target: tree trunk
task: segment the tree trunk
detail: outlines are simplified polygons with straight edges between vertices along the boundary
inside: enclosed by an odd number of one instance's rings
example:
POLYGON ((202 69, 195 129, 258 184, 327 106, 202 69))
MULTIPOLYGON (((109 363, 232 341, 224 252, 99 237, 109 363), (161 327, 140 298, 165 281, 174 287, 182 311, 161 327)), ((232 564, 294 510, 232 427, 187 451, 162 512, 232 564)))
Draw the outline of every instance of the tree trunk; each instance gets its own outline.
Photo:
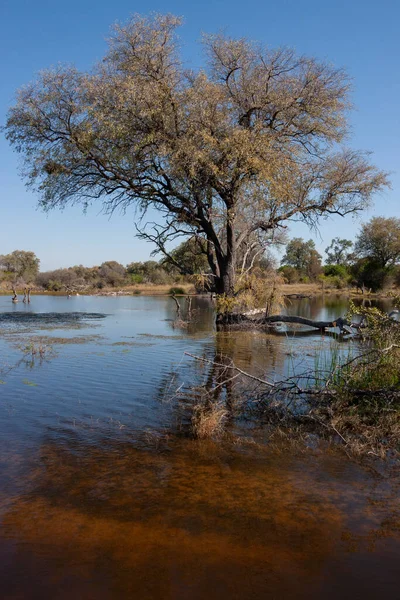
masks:
MULTIPOLYGON (((216 278, 216 284, 215 286, 217 295, 225 296, 228 298, 234 298, 235 294, 236 273, 235 268, 235 261, 230 258, 226 257, 223 262, 219 264, 220 272, 220 277, 216 278)), ((224 312, 217 312, 216 319, 217 324, 223 324, 227 325, 237 323, 237 315, 227 308, 224 312)))
POLYGON ((216 291, 217 295, 225 295, 229 297, 233 297, 235 292, 235 276, 234 265, 228 266, 224 266, 222 269, 220 266, 220 277, 216 277, 216 291))
POLYGON ((235 293, 236 273, 236 252, 237 248, 234 225, 235 219, 233 208, 228 208, 227 214, 226 235, 226 253, 217 255, 217 260, 219 268, 219 277, 216 282, 216 294, 223 294, 229 297, 233 297, 235 293))

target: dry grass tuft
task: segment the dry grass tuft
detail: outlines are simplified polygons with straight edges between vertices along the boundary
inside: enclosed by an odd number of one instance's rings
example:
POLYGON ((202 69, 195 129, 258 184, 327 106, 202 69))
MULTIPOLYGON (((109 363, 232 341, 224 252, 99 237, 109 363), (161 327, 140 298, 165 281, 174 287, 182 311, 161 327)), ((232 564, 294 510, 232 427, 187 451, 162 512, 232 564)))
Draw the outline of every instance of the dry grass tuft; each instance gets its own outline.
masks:
POLYGON ((193 410, 191 420, 191 432, 196 439, 204 439, 217 438, 222 436, 225 430, 225 423, 229 412, 226 409, 220 402, 214 403, 206 402, 208 403, 199 403, 193 406, 193 410))

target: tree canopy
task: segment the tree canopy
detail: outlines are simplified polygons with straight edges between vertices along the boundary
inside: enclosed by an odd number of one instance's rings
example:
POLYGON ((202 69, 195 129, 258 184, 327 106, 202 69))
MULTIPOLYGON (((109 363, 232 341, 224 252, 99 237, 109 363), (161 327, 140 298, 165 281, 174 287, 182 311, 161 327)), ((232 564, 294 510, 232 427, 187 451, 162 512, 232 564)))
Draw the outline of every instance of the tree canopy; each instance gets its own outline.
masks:
POLYGON ((367 258, 373 261, 382 268, 395 265, 400 259, 400 218, 392 217, 387 218, 383 217, 375 217, 363 225, 355 243, 355 251, 357 255, 363 258, 367 258))
POLYGON ((39 204, 46 210, 74 203, 89 204, 100 199, 106 211, 135 206, 144 214, 149 207, 157 208, 161 216, 153 234, 142 220, 142 235, 149 236, 162 252, 170 239, 195 236, 205 243, 208 262, 218 293, 234 294, 237 257, 253 233, 264 246, 292 219, 314 225, 322 217, 333 214, 345 215, 362 209, 369 204, 373 195, 387 185, 387 176, 370 163, 366 153, 339 147, 347 132, 347 115, 349 107, 349 82, 344 71, 287 49, 274 50, 244 39, 234 39, 224 35, 207 35, 203 39, 207 62, 195 72, 186 69, 180 56, 176 31, 182 20, 170 15, 155 15, 148 17, 135 16, 125 26, 116 26, 105 58, 89 72, 80 72, 72 66, 61 66, 42 72, 36 81, 20 90, 15 104, 10 110, 5 130, 8 139, 25 160, 25 178, 39 193, 39 204))
POLYGON ((317 276, 321 270, 321 256, 316 250, 314 241, 310 239, 306 242, 301 238, 294 238, 286 245, 286 252, 281 261, 282 265, 287 265, 297 270, 299 274, 307 275, 309 277, 313 278, 317 276))
POLYGON ((9 272, 14 280, 22 279, 26 284, 34 281, 39 271, 40 260, 36 257, 35 253, 31 251, 16 250, 11 253, 6 255, 0 256, 0 267, 5 271, 9 272))
POLYGON ((343 239, 337 237, 332 239, 331 243, 325 250, 327 257, 327 264, 330 265, 346 266, 348 264, 351 257, 350 249, 353 247, 353 243, 351 240, 343 239))

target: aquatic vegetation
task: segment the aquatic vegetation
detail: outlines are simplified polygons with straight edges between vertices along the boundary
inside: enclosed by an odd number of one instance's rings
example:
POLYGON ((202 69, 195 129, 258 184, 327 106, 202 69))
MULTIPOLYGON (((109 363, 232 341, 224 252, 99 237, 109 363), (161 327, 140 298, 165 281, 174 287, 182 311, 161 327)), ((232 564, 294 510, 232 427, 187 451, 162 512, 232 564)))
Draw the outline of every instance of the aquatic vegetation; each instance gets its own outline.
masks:
POLYGON ((155 345, 150 342, 134 341, 127 342, 123 341, 119 341, 121 342, 116 342, 112 343, 112 346, 121 346, 140 347, 149 347, 155 345))
POLYGON ((182 339, 186 339, 186 336, 181 335, 169 335, 155 334, 143 333, 139 333, 138 335, 143 337, 162 340, 169 339, 175 340, 182 339))
POLYGON ((24 325, 41 325, 50 323, 54 325, 67 324, 73 324, 77 322, 103 319, 107 316, 101 313, 65 312, 47 312, 43 313, 19 312, 4 312, 0 314, 0 323, 16 323, 24 325))
POLYGON ((36 387, 38 384, 27 379, 23 379, 22 382, 25 385, 32 387, 36 387))

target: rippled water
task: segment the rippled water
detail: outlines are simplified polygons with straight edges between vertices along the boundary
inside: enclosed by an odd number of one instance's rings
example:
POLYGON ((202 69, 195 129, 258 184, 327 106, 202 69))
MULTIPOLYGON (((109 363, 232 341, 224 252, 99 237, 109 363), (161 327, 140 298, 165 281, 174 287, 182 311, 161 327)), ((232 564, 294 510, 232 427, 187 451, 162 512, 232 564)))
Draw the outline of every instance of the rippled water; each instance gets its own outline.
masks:
MULTIPOLYGON (((268 447, 262 429, 246 429, 247 437, 239 436, 236 443, 188 440, 176 434, 176 413, 171 399, 177 389, 206 380, 207 370, 184 353, 213 358, 217 352, 231 356, 239 367, 273 379, 314 364, 316 355, 329 355, 332 337, 315 334, 305 336, 271 335, 260 332, 215 333, 212 304, 206 299, 196 298, 194 322, 184 328, 176 326, 174 301, 163 297, 34 297, 30 305, 12 305, 8 297, 0 297, 0 591, 1 599, 72 598, 109 600, 119 598, 397 598, 400 581, 400 533, 399 472, 379 465, 361 466, 332 450, 268 447)), ((328 319, 344 315, 348 301, 343 298, 292 301, 286 311, 311 318, 328 319)), ((349 344, 345 341, 342 352, 348 352, 349 344)))

